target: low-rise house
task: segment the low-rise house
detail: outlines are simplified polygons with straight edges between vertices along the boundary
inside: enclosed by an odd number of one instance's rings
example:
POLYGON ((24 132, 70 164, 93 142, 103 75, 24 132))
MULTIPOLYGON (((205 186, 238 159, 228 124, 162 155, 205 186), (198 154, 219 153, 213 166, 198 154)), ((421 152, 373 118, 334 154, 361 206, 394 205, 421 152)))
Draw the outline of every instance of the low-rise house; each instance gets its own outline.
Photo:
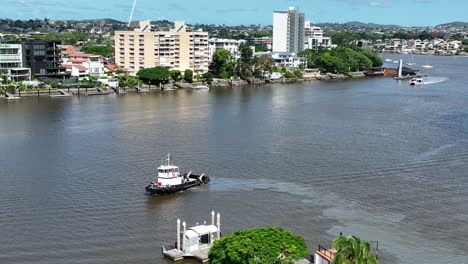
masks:
POLYGON ((60 52, 63 58, 64 57, 70 57, 68 56, 72 54, 79 53, 80 52, 80 48, 76 46, 72 45, 58 45, 59 50, 60 48, 60 52))
POLYGON ((211 61, 212 61, 213 55, 216 50, 218 50, 222 49, 227 50, 233 55, 237 58, 240 58, 239 49, 240 44, 247 42, 244 40, 224 39, 213 38, 208 40, 208 52, 210 60, 211 61))
POLYGON ((305 65, 307 61, 306 58, 297 56, 295 53, 283 52, 260 52, 255 54, 258 56, 265 55, 271 56, 270 57, 275 60, 275 63, 277 67, 282 67, 291 68, 289 67, 297 68, 305 65))
MULTIPOLYGON (((104 64, 105 62, 104 58, 100 55, 89 54, 81 53, 76 53, 74 54, 70 54, 68 58, 63 58, 63 66, 67 67, 66 65, 78 66, 82 66, 74 68, 81 70, 83 66, 86 70, 86 75, 92 77, 99 78, 105 75, 105 68, 104 64)), ((73 72, 73 68, 68 67, 67 70, 67 71, 71 69, 73 72)), ((76 77, 78 76, 73 76, 76 77)))

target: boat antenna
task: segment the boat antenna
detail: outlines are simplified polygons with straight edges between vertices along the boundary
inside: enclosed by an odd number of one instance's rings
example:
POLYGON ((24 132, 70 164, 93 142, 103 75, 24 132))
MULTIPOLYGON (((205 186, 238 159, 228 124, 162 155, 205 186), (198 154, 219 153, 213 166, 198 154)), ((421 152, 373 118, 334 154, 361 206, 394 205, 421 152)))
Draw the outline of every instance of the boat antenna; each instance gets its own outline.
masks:
POLYGON ((134 11, 136 6, 137 0, 134 0, 130 16, 129 18, 128 27, 130 27, 133 17, 134 11))

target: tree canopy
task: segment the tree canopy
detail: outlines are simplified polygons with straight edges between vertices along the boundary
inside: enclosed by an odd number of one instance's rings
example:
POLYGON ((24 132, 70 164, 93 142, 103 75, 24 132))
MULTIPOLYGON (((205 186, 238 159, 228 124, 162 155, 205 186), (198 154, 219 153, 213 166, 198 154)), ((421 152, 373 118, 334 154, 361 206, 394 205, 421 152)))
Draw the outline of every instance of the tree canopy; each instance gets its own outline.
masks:
POLYGON ((378 264, 379 262, 371 253, 371 248, 369 243, 365 241, 362 241, 358 238, 354 236, 340 236, 333 242, 333 247, 337 252, 337 253, 333 260, 333 264, 378 264))
POLYGON ((275 227, 273 228, 264 228, 239 231, 215 241, 209 252, 209 258, 212 264, 222 264, 226 263, 235 264, 276 264, 291 263, 295 260, 301 259, 308 255, 307 245, 302 237, 296 236, 291 233, 280 228, 275 227))
POLYGON ((361 71, 371 67, 378 67, 383 65, 383 60, 379 55, 370 51, 371 50, 355 47, 338 47, 330 50, 322 48, 312 50, 308 49, 303 51, 299 54, 307 59, 307 68, 318 68, 323 71, 334 73, 346 73, 350 71, 361 71))
POLYGON ((210 67, 215 76, 225 79, 235 75, 236 63, 235 59, 229 51, 224 49, 218 49, 220 50, 216 50, 213 54, 213 58, 212 63, 210 67))
POLYGON ((107 57, 113 54, 114 52, 114 51, 111 47, 105 46, 87 46, 80 49, 84 52, 87 53, 100 55, 104 57, 107 57))
POLYGON ((151 85, 152 84, 167 83, 170 77, 170 73, 168 69, 166 67, 162 67, 158 66, 160 67, 149 68, 145 68, 138 71, 137 75, 140 79, 142 81, 147 84, 151 85))
POLYGON ((189 83, 192 83, 193 81, 193 71, 189 69, 186 69, 184 73, 184 80, 189 83))

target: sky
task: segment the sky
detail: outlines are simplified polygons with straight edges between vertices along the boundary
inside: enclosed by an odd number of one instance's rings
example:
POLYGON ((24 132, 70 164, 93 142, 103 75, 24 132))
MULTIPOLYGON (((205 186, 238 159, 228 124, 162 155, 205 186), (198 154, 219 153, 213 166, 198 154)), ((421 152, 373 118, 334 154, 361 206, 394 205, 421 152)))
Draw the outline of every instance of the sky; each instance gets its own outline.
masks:
MULTIPOLYGON (((166 19, 170 21, 179 20, 184 20, 191 24, 199 23, 237 25, 259 24, 268 25, 272 24, 272 11, 279 10, 287 10, 288 6, 296 6, 305 13, 306 19, 316 23, 330 22, 335 23, 341 23, 353 21, 367 22, 382 24, 393 24, 405 26, 429 26, 456 21, 468 22, 468 0, 236 0, 232 1, 220 0, 137 0, 134 16, 134 20, 157 20, 166 19)), ((60 19, 84 19, 111 18, 123 21, 128 21, 134 0, 0 0, 0 18, 23 19, 39 18, 60 19)))

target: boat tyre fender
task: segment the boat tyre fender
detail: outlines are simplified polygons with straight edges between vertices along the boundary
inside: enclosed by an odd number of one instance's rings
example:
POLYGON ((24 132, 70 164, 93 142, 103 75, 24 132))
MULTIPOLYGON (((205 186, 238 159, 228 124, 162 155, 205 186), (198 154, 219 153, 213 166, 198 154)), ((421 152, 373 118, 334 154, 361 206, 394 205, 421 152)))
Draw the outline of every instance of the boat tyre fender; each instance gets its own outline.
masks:
POLYGON ((210 182, 210 178, 208 176, 204 176, 202 179, 202 181, 205 185, 206 184, 210 182))

